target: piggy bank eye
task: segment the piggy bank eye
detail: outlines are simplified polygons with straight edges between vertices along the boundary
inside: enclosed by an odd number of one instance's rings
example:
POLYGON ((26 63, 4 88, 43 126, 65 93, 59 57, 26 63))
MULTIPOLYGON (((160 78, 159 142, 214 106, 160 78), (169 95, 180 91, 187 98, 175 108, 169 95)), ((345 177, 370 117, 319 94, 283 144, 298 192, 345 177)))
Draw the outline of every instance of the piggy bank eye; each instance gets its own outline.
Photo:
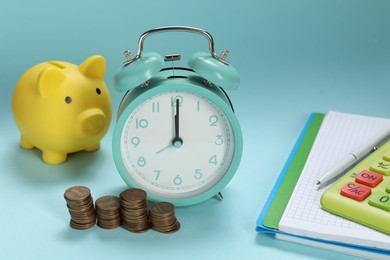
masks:
POLYGON ((99 96, 101 94, 101 90, 98 88, 96 88, 96 91, 99 96))
POLYGON ((72 98, 69 96, 68 95, 65 99, 65 101, 68 105, 69 104, 72 102, 72 98))

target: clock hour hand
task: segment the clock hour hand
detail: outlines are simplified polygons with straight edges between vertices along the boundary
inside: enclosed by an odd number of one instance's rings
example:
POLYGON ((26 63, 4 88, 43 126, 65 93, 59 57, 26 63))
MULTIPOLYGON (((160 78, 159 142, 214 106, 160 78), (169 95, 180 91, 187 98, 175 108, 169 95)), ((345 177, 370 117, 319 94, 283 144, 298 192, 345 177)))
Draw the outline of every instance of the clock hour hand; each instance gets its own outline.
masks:
POLYGON ((172 141, 172 145, 177 148, 180 148, 182 146, 183 142, 183 141, 179 136, 179 99, 176 99, 176 113, 174 117, 175 125, 175 135, 172 141))

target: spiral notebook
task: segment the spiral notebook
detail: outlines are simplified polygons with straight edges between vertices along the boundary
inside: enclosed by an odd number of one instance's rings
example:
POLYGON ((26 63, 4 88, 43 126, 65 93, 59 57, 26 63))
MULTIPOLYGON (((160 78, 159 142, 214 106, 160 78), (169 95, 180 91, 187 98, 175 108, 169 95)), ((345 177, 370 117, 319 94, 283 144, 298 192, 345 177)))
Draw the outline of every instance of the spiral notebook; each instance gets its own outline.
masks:
POLYGON ((356 149, 385 128, 390 127, 390 120, 386 119, 341 113, 332 111, 325 115, 316 113, 311 115, 298 140, 280 176, 257 221, 257 231, 275 233, 277 238, 308 244, 354 255, 379 258, 390 258, 390 236, 360 225, 322 210, 320 206, 320 196, 328 186, 318 189, 315 185, 315 181, 350 151, 356 149))

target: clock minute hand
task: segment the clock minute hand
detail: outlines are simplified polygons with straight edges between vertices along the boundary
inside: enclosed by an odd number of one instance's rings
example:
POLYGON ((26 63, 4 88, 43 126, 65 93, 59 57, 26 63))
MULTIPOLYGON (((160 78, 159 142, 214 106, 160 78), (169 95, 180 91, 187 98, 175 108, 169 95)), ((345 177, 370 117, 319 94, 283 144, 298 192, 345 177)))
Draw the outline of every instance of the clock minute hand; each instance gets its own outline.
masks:
POLYGON ((183 141, 179 136, 179 99, 176 99, 176 113, 174 117, 175 125, 175 136, 172 141, 172 145, 177 148, 180 148, 182 146, 183 142, 183 141))

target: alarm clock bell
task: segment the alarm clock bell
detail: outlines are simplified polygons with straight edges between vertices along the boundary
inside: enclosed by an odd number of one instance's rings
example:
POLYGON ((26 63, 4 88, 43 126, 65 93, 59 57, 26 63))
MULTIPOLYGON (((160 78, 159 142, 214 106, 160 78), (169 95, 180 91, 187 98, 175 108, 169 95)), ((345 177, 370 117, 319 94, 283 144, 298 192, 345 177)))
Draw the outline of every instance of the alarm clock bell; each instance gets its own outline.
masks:
POLYGON ((228 54, 226 50, 222 51, 221 55, 217 56, 214 49, 214 41, 211 35, 205 31, 197 28, 189 27, 173 26, 171 27, 163 27, 146 31, 140 38, 138 51, 135 58, 128 49, 125 53, 127 60, 114 77, 114 87, 119 91, 126 91, 142 84, 147 81, 160 72, 164 65, 164 58, 160 54, 153 52, 148 52, 142 53, 144 40, 149 36, 153 34, 169 31, 183 31, 200 34, 206 37, 209 43, 210 53, 202 52, 194 53, 190 58, 187 65, 199 75, 216 85, 228 90, 234 90, 238 87, 240 80, 238 73, 233 66, 230 65, 226 59, 228 54))

